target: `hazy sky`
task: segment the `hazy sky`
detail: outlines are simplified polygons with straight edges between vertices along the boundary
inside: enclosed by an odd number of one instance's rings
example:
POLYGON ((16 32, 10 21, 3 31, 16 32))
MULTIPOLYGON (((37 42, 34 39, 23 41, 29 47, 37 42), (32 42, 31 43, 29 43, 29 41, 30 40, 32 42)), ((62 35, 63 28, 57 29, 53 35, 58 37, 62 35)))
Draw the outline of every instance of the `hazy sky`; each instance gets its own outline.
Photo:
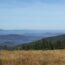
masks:
POLYGON ((0 0, 0 28, 3 29, 54 29, 52 30, 57 29, 65 29, 65 0, 0 0))

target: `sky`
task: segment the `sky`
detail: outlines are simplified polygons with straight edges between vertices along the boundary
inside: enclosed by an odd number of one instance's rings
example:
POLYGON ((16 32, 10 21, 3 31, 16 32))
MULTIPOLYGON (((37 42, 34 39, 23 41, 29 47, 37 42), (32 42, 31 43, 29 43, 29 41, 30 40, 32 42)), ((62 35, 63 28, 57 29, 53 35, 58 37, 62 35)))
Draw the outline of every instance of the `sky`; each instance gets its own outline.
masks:
POLYGON ((65 30, 65 0, 0 0, 0 29, 35 29, 50 30, 48 29, 53 30, 65 30))

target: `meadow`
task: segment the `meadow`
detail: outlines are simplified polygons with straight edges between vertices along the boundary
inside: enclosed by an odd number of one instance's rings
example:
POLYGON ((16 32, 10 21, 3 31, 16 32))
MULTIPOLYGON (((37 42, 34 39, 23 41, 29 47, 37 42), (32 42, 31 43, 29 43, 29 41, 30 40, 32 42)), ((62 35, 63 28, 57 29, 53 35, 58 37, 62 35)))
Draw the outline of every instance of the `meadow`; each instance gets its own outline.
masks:
POLYGON ((51 50, 43 51, 41 50, 35 51, 36 50, 32 51, 34 50, 27 51, 21 50, 23 51, 9 51, 4 50, 0 51, 0 65, 65 65, 65 50, 51 50))

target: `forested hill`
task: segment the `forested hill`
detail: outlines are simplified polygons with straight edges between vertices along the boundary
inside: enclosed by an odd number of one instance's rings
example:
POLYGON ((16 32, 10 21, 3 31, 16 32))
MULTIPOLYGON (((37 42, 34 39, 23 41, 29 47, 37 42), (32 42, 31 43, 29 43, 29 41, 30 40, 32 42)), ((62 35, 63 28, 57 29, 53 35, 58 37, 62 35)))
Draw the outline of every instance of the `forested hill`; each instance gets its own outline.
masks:
POLYGON ((15 47, 16 50, 45 50, 58 49, 65 49, 65 34, 63 35, 62 35, 50 37, 36 41, 26 44, 23 44, 15 47))

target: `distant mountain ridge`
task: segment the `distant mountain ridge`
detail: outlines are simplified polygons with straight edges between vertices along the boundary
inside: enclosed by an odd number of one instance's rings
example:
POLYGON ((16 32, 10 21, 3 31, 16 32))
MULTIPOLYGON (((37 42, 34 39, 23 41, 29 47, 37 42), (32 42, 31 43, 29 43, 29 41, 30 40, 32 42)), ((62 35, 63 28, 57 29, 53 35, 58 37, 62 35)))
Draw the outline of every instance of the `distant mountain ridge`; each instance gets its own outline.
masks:
POLYGON ((19 45, 20 44, 32 42, 36 40, 42 39, 44 37, 44 38, 52 35, 50 35, 45 34, 47 35, 44 34, 44 36, 39 35, 41 36, 37 36, 36 34, 36 37, 34 33, 34 35, 25 35, 13 34, 9 34, 7 35, 0 35, 0 47, 2 45, 6 45, 10 46, 12 43, 13 47, 15 45, 19 45), (9 41, 9 45, 8 43, 9 41), (7 42, 7 43, 6 44, 6 42, 7 42))
POLYGON ((24 35, 22 34, 26 35, 25 34, 29 35, 32 34, 36 34, 34 35, 38 34, 40 35, 41 34, 56 34, 54 33, 59 34, 64 34, 65 32, 64 30, 6 30, 0 29, 0 35, 6 35, 11 34, 15 34, 24 35))
POLYGON ((45 38, 59 35, 64 34, 64 31, 63 33, 58 31, 44 31, 40 30, 42 31, 38 30, 37 31, 35 30, 2 30, 4 31, 0 31, 0 46, 8 46, 8 47, 12 46, 10 47, 19 45, 23 44, 27 44, 34 41, 40 40, 45 38))
POLYGON ((5 31, 2 29, 0 29, 0 31, 5 31))

